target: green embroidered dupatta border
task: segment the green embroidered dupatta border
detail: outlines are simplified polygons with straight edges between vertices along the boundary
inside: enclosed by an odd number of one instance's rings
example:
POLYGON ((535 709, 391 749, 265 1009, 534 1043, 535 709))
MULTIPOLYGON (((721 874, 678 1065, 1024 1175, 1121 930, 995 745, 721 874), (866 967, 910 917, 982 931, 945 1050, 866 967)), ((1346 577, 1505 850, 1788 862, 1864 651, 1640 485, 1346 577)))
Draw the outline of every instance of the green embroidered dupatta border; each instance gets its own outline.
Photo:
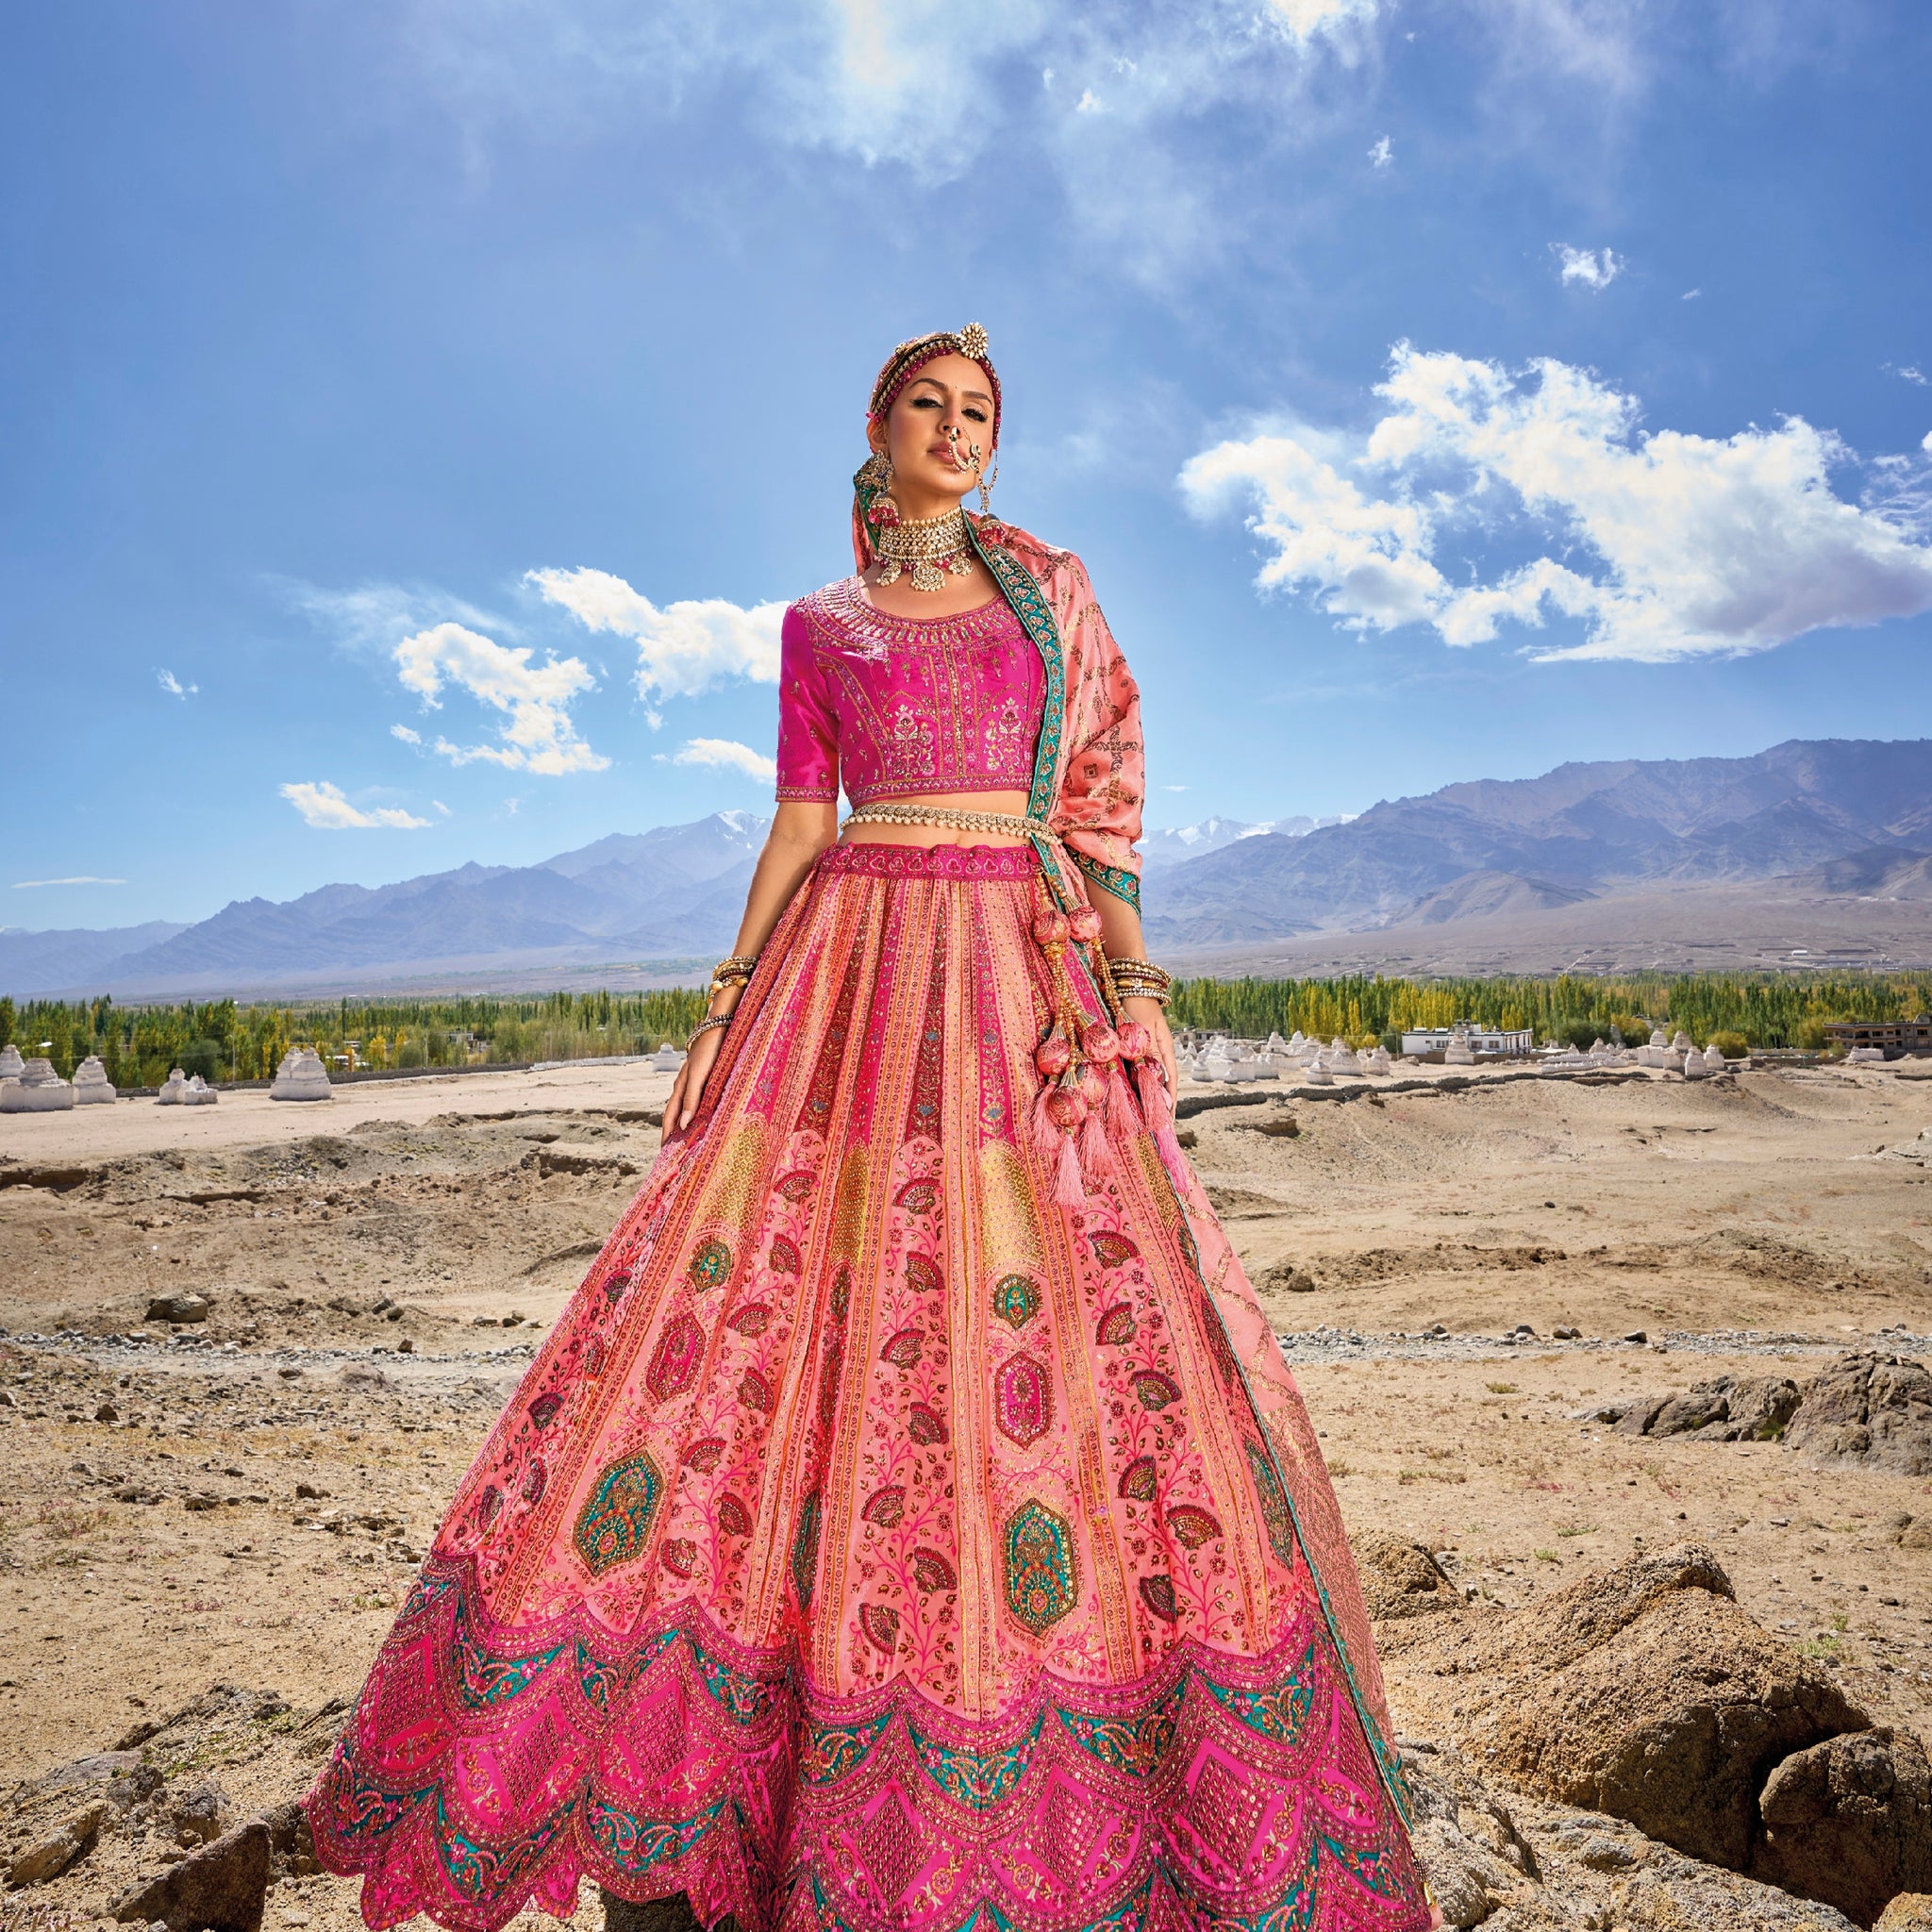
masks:
MULTIPOLYGON (((1056 795, 1056 774, 1060 757, 1065 720, 1065 678, 1064 649, 1055 616, 1032 573, 1008 553, 984 539, 971 515, 966 524, 971 543, 1034 642, 1043 664, 1046 685, 1041 723, 1028 802, 1028 815, 1043 822, 1049 821, 1056 795)), ((1046 876, 1063 910, 1072 910, 1083 898, 1065 875, 1061 858, 1066 849, 1037 833, 1030 838, 1046 876)))

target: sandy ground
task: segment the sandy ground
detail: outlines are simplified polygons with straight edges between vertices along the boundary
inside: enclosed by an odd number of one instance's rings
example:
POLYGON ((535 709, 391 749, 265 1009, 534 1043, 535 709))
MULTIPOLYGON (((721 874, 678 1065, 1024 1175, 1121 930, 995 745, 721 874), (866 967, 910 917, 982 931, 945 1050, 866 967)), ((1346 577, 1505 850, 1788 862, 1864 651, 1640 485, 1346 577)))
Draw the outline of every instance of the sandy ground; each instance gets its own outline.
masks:
MULTIPOLYGON (((0 1124, 0 1783, 28 1780, 122 1741, 222 1683, 247 1690, 229 1715, 195 1724, 174 1773, 215 1779, 233 1816, 300 1792, 383 1635, 459 1471, 650 1161, 669 1075, 610 1068, 365 1086, 313 1108, 235 1094, 204 1110, 116 1106, 0 1124), (152 1296, 193 1290, 212 1304, 208 1320, 174 1331, 144 1319, 152 1296)), ((1779 1446, 1619 1438, 1582 1412, 1618 1392, 1675 1389, 1733 1368, 1806 1376, 1851 1345, 1932 1355, 1932 1179, 1914 1142, 1932 1123, 1932 1079, 1904 1068, 1755 1073, 1705 1083, 1519 1081, 1344 1101, 1255 1096, 1185 1119, 1195 1158, 1295 1360, 1351 1522, 1429 1543, 1464 1588, 1512 1605, 1637 1548, 1700 1535, 1721 1550, 1744 1607, 1825 1660, 1876 1716, 1932 1735, 1932 1552, 1897 1548, 1895 1518, 1932 1514, 1932 1480, 1811 1466, 1779 1446)), ((167 1840, 116 1836, 37 1894, 58 1923, 91 1923, 167 1840)), ((268 1926, 352 1924, 351 1888, 316 1876, 271 1892, 268 1926)), ((1425 1723, 1424 1697, 1389 1657, 1399 1729, 1425 1723)), ((34 1826, 22 1811, 0 1847, 16 1851, 34 1826)))

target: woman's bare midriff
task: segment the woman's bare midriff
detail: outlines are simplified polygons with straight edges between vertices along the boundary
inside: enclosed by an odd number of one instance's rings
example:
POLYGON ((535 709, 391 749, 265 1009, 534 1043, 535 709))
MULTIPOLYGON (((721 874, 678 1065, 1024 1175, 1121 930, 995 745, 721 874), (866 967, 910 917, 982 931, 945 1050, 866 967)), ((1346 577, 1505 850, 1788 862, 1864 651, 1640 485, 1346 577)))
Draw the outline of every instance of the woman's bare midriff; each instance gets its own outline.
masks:
MULTIPOLYGON (((1029 842, 1023 837, 944 826, 848 823, 841 833, 841 842, 928 847, 943 846, 1020 846, 1029 842)), ((1027 794, 1017 791, 974 791, 893 798, 883 803, 909 807, 930 806, 950 809, 1021 817, 1027 813, 1027 794)))

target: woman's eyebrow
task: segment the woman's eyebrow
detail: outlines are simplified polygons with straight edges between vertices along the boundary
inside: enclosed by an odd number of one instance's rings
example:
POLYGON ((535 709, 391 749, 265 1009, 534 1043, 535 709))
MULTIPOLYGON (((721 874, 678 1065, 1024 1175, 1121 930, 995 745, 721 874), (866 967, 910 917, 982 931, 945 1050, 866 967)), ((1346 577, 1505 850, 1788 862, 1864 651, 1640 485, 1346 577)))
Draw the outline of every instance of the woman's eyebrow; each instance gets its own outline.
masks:
MULTIPOLYGON (((909 387, 916 388, 923 386, 930 387, 943 396, 949 392, 946 387, 935 378, 919 376, 914 378, 909 387)), ((991 397, 982 391, 967 390, 959 392, 963 398, 983 403, 991 407, 991 397)))

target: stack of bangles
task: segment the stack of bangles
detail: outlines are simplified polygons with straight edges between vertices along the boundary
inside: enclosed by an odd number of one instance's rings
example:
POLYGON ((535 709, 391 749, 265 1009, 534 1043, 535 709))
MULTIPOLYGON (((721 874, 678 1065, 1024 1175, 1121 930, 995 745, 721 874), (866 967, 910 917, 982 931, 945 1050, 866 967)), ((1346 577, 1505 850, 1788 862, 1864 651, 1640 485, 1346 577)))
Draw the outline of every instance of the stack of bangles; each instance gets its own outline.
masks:
MULTIPOLYGON (((735 988, 741 989, 750 982, 757 965, 757 956, 733 956, 721 961, 714 967, 708 996, 713 999, 722 991, 735 988)), ((687 1053, 705 1032, 727 1028, 733 1016, 727 1013, 708 1015, 688 1036, 686 1046, 687 1053)))
POLYGON ((1149 998, 1165 1008, 1171 996, 1173 979, 1170 974, 1146 959, 1108 958, 1107 966, 1117 999, 1149 998))

